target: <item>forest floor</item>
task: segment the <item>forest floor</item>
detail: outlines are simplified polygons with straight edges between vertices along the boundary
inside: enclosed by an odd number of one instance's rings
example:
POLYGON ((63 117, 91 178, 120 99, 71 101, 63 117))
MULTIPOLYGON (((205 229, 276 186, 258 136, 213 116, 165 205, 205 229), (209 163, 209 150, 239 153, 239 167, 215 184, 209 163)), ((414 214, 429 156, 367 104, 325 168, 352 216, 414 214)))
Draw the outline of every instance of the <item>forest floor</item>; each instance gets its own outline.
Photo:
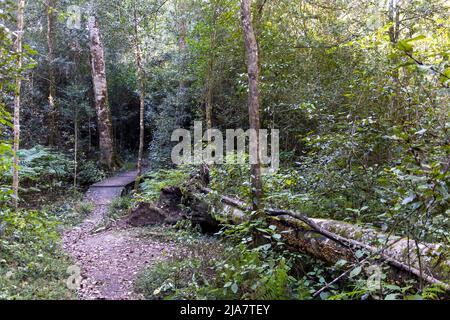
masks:
POLYGON ((139 299, 143 298, 134 292, 134 282, 138 273, 143 269, 155 262, 169 257, 175 249, 175 244, 161 242, 154 239, 142 239, 139 235, 139 229, 125 226, 119 223, 106 224, 106 218, 109 207, 113 199, 120 196, 125 187, 135 180, 136 172, 130 171, 118 175, 91 186, 86 195, 86 199, 95 204, 95 209, 81 224, 63 233, 63 247, 72 257, 81 270, 81 284, 78 290, 78 298, 83 299, 139 299))

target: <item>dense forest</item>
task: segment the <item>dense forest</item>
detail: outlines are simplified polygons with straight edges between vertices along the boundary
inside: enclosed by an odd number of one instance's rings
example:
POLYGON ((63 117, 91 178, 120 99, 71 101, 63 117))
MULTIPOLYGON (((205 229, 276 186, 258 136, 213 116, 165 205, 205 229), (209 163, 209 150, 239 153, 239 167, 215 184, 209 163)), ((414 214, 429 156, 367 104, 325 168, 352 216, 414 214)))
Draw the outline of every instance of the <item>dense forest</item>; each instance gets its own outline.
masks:
POLYGON ((398 300, 449 299, 450 286, 450 3, 445 0, 109 0, 0 0, 0 299, 165 299, 398 300), (174 161, 182 141, 179 128, 188 136, 180 162, 174 161), (247 131, 247 137, 237 134, 229 139, 229 130, 247 131), (241 143, 242 150, 227 149, 230 144, 241 143))

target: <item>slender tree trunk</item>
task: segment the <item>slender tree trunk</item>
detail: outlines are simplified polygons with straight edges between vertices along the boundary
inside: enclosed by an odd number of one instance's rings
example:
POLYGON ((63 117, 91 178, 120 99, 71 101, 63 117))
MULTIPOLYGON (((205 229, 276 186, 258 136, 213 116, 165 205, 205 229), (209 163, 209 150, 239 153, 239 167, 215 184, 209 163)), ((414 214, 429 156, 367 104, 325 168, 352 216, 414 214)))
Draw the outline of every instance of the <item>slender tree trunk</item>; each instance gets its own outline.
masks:
POLYGON ((74 122, 74 177, 73 184, 74 190, 76 190, 77 184, 78 164, 78 130, 79 132, 78 123, 78 107, 75 103, 75 107, 74 113, 75 117, 74 122))
POLYGON ((207 129, 211 129, 212 127, 212 123, 213 101, 213 85, 214 79, 213 81, 214 63, 214 58, 211 53, 209 58, 208 65, 207 85, 206 100, 206 115, 205 113, 207 129))
POLYGON ((17 73, 15 86, 14 105, 14 117, 13 122, 14 128, 13 155, 13 183, 12 187, 13 191, 13 204, 15 209, 18 210, 18 200, 19 178, 19 158, 18 154, 20 141, 20 104, 21 84, 22 54, 23 52, 22 47, 22 43, 24 27, 24 14, 25 0, 18 0, 17 25, 17 38, 15 44, 15 48, 17 55, 16 66, 17 64, 17 73))
POLYGON ((97 19, 94 15, 89 17, 88 23, 90 38, 91 66, 95 100, 95 105, 97 114, 99 137, 99 146, 100 156, 99 161, 101 165, 110 170, 116 169, 117 161, 114 149, 112 125, 112 119, 108 101, 107 84, 105 70, 105 66, 103 45, 100 38, 100 33, 97 19))
POLYGON ((47 39, 48 53, 47 57, 49 68, 49 93, 48 98, 50 109, 50 123, 49 125, 50 129, 48 141, 51 146, 56 145, 59 137, 58 122, 58 112, 55 100, 56 92, 56 82, 55 71, 53 63, 55 58, 54 55, 54 34, 55 14, 55 10, 56 0, 47 0, 47 39))
POLYGON ((243 25, 245 45, 247 61, 249 88, 248 106, 249 108, 249 120, 250 128, 256 130, 256 150, 253 150, 256 159, 256 163, 251 165, 251 181, 252 203, 254 211, 262 208, 262 199, 263 193, 261 172, 259 139, 260 121, 260 103, 259 80, 259 54, 257 41, 252 23, 251 11, 251 0, 241 0, 241 16, 243 25))
MULTIPOLYGON (((77 103, 75 103, 74 108, 74 176, 73 185, 75 191, 77 186, 78 162, 79 137, 79 107, 77 103)), ((80 76, 80 72, 79 68, 80 62, 81 48, 77 40, 76 40, 70 44, 70 48, 73 54, 72 58, 74 67, 73 75, 74 83, 77 84, 81 82, 80 76)), ((90 127, 90 120, 89 125, 90 127)))
POLYGON ((144 119, 145 103, 144 99, 145 97, 144 74, 142 66, 141 50, 140 45, 140 40, 138 26, 138 19, 136 10, 136 6, 134 9, 134 19, 135 53, 135 59, 136 65, 137 75, 139 86, 139 99, 140 103, 139 112, 139 126, 140 130, 139 135, 139 145, 137 165, 137 173, 135 186, 135 190, 137 190, 139 186, 140 177, 142 173, 142 167, 144 148, 144 119))
MULTIPOLYGON (((391 44, 394 48, 397 45, 399 36, 400 29, 399 10, 399 0, 389 0, 388 17, 388 21, 391 25, 389 29, 389 36, 391 44)), ((400 70, 397 68, 393 68, 392 75, 393 80, 395 89, 395 93, 392 99, 390 110, 389 109, 390 120, 396 122, 398 119, 400 111, 399 102, 398 96, 400 92, 400 86, 399 75, 400 70)), ((398 59, 394 56, 392 63, 394 65, 398 64, 398 59)))
MULTIPOLYGON (((213 98, 214 74, 214 53, 216 45, 216 7, 213 2, 213 19, 212 23, 213 23, 212 29, 210 37, 210 49, 208 61, 207 83, 206 100, 206 107, 205 114, 207 129, 211 129, 212 127, 213 98)), ((208 141, 210 138, 208 135, 208 141)))
POLYGON ((184 0, 179 0, 177 4, 178 14, 178 49, 180 56, 180 76, 179 89, 179 93, 183 96, 186 89, 186 85, 184 77, 185 67, 186 42, 187 22, 184 16, 186 12, 186 5, 184 0))
POLYGON ((92 141, 91 124, 91 117, 92 116, 88 115, 88 152, 90 152, 92 147, 92 141))

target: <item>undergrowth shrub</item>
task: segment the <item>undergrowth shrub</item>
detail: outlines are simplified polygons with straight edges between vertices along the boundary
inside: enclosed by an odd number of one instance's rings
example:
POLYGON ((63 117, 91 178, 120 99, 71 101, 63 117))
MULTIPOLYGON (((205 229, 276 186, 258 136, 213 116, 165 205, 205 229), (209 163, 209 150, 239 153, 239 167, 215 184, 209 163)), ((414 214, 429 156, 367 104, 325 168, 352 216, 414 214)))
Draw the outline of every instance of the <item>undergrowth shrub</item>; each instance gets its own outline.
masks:
POLYGON ((124 197, 120 197, 114 198, 109 206, 107 214, 107 218, 110 220, 115 220, 119 218, 124 216, 132 206, 133 204, 132 198, 129 196, 122 196, 124 197))
POLYGON ((74 297, 74 293, 67 289, 65 283, 67 276, 66 271, 70 261, 62 249, 58 233, 60 221, 56 216, 47 211, 22 210, 15 212, 3 207, 0 212, 0 299, 70 299, 74 297))
POLYGON ((143 181, 141 182, 139 192, 134 196, 136 201, 145 202, 151 202, 156 201, 159 197, 161 189, 168 186, 178 186, 182 187, 183 184, 188 181, 191 171, 190 167, 181 167, 176 169, 161 169, 157 171, 153 171, 146 173, 143 177, 143 181))
POLYGON ((88 160, 82 159, 82 161, 79 161, 79 165, 77 177, 78 183, 82 186, 87 186, 102 180, 106 178, 106 173, 97 165, 96 161, 92 160, 88 160))

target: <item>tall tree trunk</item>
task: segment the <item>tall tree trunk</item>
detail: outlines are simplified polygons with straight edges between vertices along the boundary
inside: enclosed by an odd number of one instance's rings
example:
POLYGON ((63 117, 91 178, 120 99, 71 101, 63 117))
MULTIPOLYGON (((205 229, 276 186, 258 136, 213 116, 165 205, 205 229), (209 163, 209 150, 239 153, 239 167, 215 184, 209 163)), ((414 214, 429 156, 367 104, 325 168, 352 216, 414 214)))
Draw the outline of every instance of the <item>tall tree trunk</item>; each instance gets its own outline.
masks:
MULTIPOLYGON (((75 191, 77 184, 78 165, 79 133, 79 107, 76 102, 74 105, 74 173, 73 186, 75 191)), ((81 48, 79 44, 78 40, 74 40, 69 46, 72 53, 72 59, 74 67, 72 76, 75 84, 79 84, 81 80, 80 77, 80 72, 79 68, 80 64, 81 48)))
POLYGON ((137 75, 139 86, 139 100, 140 102, 139 107, 139 145, 137 165, 137 173, 135 186, 135 190, 137 190, 139 186, 140 177, 142 173, 142 167, 144 148, 144 119, 145 103, 144 99, 145 97, 144 74, 142 66, 142 60, 141 53, 140 40, 138 26, 138 19, 136 9, 134 6, 134 25, 135 47, 135 59, 136 65, 137 75))
POLYGON ((49 93, 48 98, 50 109, 50 123, 49 125, 50 129, 48 141, 51 146, 56 145, 59 136, 58 123, 58 112, 55 100, 56 92, 56 82, 55 71, 53 63, 55 58, 54 55, 54 34, 55 14, 55 10, 56 0, 47 0, 47 40, 48 52, 47 57, 49 68, 49 93))
MULTIPOLYGON (((399 0, 389 0, 388 5, 388 21, 391 25, 388 31, 391 45, 396 48, 398 41, 400 35, 399 0)), ((392 73, 392 77, 394 84, 395 93, 393 97, 389 112, 390 118, 394 123, 399 119, 399 115, 401 112, 399 104, 400 85, 399 77, 400 77, 400 68, 393 68, 392 73)), ((392 62, 393 66, 398 64, 398 58, 394 56, 392 62)))
POLYGON ((74 158, 74 171, 73 186, 74 190, 76 190, 77 184, 78 164, 78 134, 79 130, 78 119, 78 106, 79 105, 75 104, 74 109, 74 158))
POLYGON ((187 22, 185 17, 186 9, 186 3, 182 0, 177 1, 178 19, 178 49, 180 56, 180 72, 179 93, 182 97, 186 89, 186 85, 185 80, 183 75, 185 71, 185 66, 186 42, 187 22))
POLYGON ((262 208, 262 199, 263 193, 261 172, 259 139, 260 121, 260 103, 259 80, 259 54, 257 41, 252 23, 251 11, 251 0, 241 0, 241 16, 243 25, 245 45, 247 60, 249 95, 248 99, 249 115, 249 120, 250 128, 256 130, 256 150, 253 150, 257 162, 251 165, 251 181, 252 203, 254 211, 262 208))
MULTIPOLYGON (((213 101, 213 87, 214 79, 213 81, 214 65, 213 49, 211 46, 210 58, 209 56, 208 67, 207 82, 206 103, 206 108, 205 113, 207 129, 211 129, 212 127, 212 123, 213 101)), ((211 35, 211 45, 213 42, 213 37, 215 37, 215 35, 211 35)))
POLYGON ((23 51, 22 47, 22 43, 24 28, 24 14, 25 0, 18 0, 17 25, 17 38, 15 44, 15 49, 17 56, 16 64, 18 73, 16 77, 14 101, 14 117, 13 121, 14 129, 13 154, 13 183, 12 187, 13 191, 13 204, 15 209, 18 210, 18 200, 19 178, 19 157, 18 155, 20 139, 20 99, 21 89, 22 55, 23 51))
POLYGON ((100 154, 99 161, 101 165, 110 170, 116 169, 117 161, 114 149, 112 127, 112 119, 108 101, 107 84, 105 70, 104 52, 102 43, 100 37, 100 33, 97 18, 93 15, 89 17, 88 24, 90 39, 91 64, 93 85, 94 86, 95 106, 97 114, 99 137, 99 148, 100 154))
MULTIPOLYGON (((212 2, 212 8, 213 12, 212 19, 212 28, 210 36, 210 48, 208 60, 207 82, 206 99, 206 107, 205 114, 207 129, 212 129, 212 123, 213 101, 213 97, 214 75, 214 65, 216 41, 216 12, 217 8, 216 7, 215 2, 212 2)), ((208 134, 208 140, 212 139, 208 134)))

